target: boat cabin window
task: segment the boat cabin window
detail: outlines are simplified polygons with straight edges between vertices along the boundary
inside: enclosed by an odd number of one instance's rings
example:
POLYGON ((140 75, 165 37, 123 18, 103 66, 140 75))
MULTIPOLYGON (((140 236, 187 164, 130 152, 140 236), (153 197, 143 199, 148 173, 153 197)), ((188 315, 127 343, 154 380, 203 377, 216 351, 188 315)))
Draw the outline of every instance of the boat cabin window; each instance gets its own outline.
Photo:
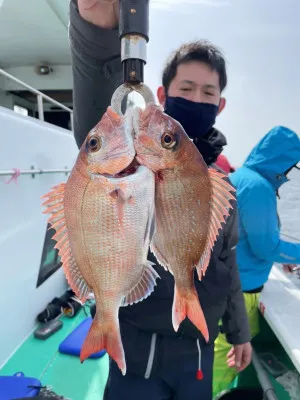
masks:
POLYGON ((49 229, 49 224, 48 224, 45 237, 41 261, 37 283, 36 287, 39 287, 43 283, 62 266, 58 253, 58 250, 54 248, 56 242, 52 238, 55 233, 54 229, 49 229))

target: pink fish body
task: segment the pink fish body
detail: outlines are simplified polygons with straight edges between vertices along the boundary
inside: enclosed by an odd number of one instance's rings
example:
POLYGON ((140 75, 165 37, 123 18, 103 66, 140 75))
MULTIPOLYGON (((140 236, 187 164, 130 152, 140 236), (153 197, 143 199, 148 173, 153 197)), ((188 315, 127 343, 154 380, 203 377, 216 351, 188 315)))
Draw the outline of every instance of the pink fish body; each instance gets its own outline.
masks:
POLYGON ((147 260, 147 255, 150 241, 155 229, 154 220, 154 193, 155 187, 154 174, 147 167, 137 165, 134 161, 135 152, 133 142, 130 113, 121 118, 109 108, 97 126, 90 132, 81 148, 76 162, 67 183, 59 185, 43 197, 48 199, 44 204, 48 209, 44 212, 52 214, 49 220, 56 232, 55 237, 68 282, 81 301, 85 302, 92 291, 96 301, 96 314, 87 337, 82 348, 80 357, 82 361, 95 352, 105 349, 116 362, 125 375, 126 363, 119 328, 118 313, 119 307, 138 302, 150 295, 154 288, 158 275, 147 260))
POLYGON ((210 261, 211 251, 218 236, 221 224, 229 214, 230 205, 229 200, 234 198, 229 191, 235 191, 224 179, 224 175, 207 167, 200 153, 178 122, 165 114, 159 106, 151 104, 146 107, 145 112, 140 112, 138 127, 136 131, 135 146, 138 162, 152 170, 156 175, 155 205, 156 211, 156 230, 150 247, 160 264, 174 274, 175 286, 172 314, 173 327, 177 331, 181 322, 188 317, 201 332, 205 339, 209 341, 209 334, 206 322, 194 284, 194 268, 197 269, 199 280, 203 277, 210 261))

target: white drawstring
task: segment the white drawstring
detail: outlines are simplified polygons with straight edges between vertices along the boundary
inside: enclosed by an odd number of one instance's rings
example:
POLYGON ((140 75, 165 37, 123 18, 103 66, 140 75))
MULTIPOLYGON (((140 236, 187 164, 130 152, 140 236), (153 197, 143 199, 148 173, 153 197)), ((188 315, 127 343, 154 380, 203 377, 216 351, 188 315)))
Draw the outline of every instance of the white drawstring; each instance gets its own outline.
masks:
POLYGON ((203 375, 201 365, 201 349, 199 341, 199 339, 197 339, 198 356, 198 368, 197 372, 196 377, 198 380, 202 380, 203 379, 203 375))

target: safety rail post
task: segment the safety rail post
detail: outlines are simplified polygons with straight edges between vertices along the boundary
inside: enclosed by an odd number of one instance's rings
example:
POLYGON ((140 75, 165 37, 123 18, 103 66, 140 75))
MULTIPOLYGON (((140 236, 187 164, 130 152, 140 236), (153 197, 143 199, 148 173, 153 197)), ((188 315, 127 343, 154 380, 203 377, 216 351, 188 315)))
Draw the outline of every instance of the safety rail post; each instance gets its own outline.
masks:
POLYGON ((41 95, 37 95, 38 112, 39 120, 44 121, 44 116, 43 103, 43 99, 41 95))

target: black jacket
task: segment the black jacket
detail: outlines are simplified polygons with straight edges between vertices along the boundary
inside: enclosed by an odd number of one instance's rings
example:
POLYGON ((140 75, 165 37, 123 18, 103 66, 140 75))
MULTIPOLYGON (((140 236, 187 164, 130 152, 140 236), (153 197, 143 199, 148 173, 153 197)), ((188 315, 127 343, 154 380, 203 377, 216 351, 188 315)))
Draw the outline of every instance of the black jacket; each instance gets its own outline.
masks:
MULTIPOLYGON (((187 318, 181 325, 177 334, 174 330, 171 318, 174 287, 173 276, 157 264, 156 270, 161 276, 153 294, 146 299, 132 306, 121 307, 119 313, 120 325, 128 372, 149 376, 158 373, 165 360, 169 365, 179 357, 181 361, 186 357, 195 359, 195 370, 197 365, 198 355, 196 339, 202 347, 206 344, 201 334, 187 318)), ((109 30, 101 29, 83 20, 79 15, 76 0, 70 2, 70 21, 69 34, 72 58, 74 106, 74 122, 75 138, 79 148, 82 144, 88 132, 101 118, 110 102, 111 96, 118 85, 122 83, 122 72, 120 56, 120 43, 117 30, 109 30)), ((195 272, 195 284, 209 329, 210 341, 214 341, 219 332, 219 320, 223 321, 222 325, 228 341, 233 344, 241 344, 250 340, 248 323, 236 261, 235 247, 237 243, 237 215, 235 205, 215 245, 205 278, 200 282, 195 272)), ((221 152, 226 140, 220 132, 213 129, 203 143, 196 144, 207 162, 211 164, 221 152)), ((155 261, 153 255, 149 254, 149 258, 155 261)))

